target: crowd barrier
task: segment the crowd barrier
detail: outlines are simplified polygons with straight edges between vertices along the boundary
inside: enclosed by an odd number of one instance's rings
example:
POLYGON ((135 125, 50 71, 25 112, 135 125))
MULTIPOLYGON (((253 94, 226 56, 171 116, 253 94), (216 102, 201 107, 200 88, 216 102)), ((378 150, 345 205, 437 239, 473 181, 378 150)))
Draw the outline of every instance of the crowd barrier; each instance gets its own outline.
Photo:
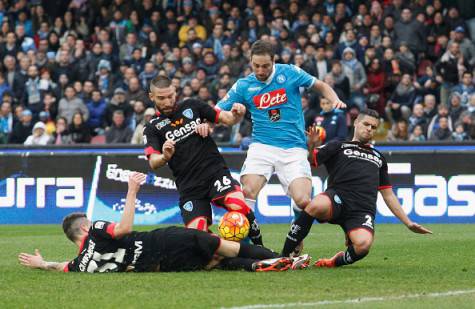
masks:
MULTIPOLYGON (((0 149, 0 224, 58 224, 66 214, 78 211, 86 212, 91 219, 119 220, 124 205, 129 171, 139 171, 148 174, 147 181, 138 196, 136 211, 136 223, 145 225, 168 223, 178 224, 182 222, 178 205, 178 196, 171 172, 166 166, 155 173, 150 170, 141 148, 120 147, 72 148, 4 148, 0 149)), ((405 211, 411 219, 421 223, 475 223, 475 144, 462 145, 428 145, 415 147, 406 145, 382 145, 377 147, 385 154, 393 187, 405 211)), ((260 223, 289 223, 293 215, 290 199, 286 196, 274 175, 270 182, 260 193, 256 207, 256 216, 260 223)), ((239 180, 239 172, 246 154, 233 148, 222 147, 222 152, 235 178, 239 180)), ((327 175, 324 168, 313 170, 313 194, 319 194, 326 186, 327 175)), ((376 223, 398 223, 379 196, 376 223)), ((214 220, 218 220, 224 211, 215 207, 214 220)))

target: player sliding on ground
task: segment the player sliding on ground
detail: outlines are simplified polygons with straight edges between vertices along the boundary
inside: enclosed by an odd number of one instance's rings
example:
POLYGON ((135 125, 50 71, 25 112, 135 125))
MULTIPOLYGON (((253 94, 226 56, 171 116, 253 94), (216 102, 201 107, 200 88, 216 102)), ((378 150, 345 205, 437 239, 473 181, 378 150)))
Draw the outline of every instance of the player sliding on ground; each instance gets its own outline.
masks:
POLYGON ((275 252, 263 247, 223 240, 212 234, 197 230, 178 227, 171 227, 145 232, 132 232, 136 197, 141 185, 145 180, 147 175, 133 172, 129 178, 125 209, 118 224, 105 221, 90 222, 84 213, 74 213, 67 216, 63 222, 63 230, 66 235, 79 249, 78 257, 69 262, 46 262, 37 249, 34 255, 22 253, 18 256, 19 262, 25 267, 68 272, 122 272, 126 271, 149 272, 193 271, 212 268, 217 266, 228 270, 241 269, 258 272, 271 271, 283 271, 292 268, 304 268, 308 265, 309 257, 305 256, 291 259, 279 257, 275 252))
POLYGON ((314 266, 321 267, 336 267, 351 264, 362 259, 368 254, 374 239, 374 222, 378 190, 382 195, 384 201, 395 216, 406 225, 408 229, 416 233, 426 234, 432 232, 424 227, 410 220, 404 212, 397 198, 393 192, 389 179, 387 163, 383 155, 368 144, 372 140, 379 123, 379 114, 373 110, 360 113, 355 122, 354 135, 353 140, 348 142, 334 141, 320 147, 315 148, 319 143, 319 133, 312 127, 307 134, 311 160, 315 166, 325 165, 329 174, 327 190, 317 196, 311 201, 291 227, 286 239, 281 256, 289 256, 298 244, 307 236, 315 219, 321 223, 325 222, 340 225, 346 234, 347 244, 347 252, 339 252, 330 259, 319 259, 314 266))

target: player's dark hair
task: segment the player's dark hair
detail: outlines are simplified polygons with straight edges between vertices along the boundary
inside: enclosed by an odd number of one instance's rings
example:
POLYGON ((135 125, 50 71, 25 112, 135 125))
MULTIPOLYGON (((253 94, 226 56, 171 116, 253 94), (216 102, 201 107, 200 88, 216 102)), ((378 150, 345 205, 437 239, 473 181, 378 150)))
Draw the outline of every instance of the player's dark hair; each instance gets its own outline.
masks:
POLYGON ((149 90, 151 91, 152 86, 158 88, 166 88, 170 86, 171 84, 171 80, 166 76, 159 75, 153 79, 150 83, 150 88, 149 90))
POLYGON ((376 110, 371 109, 367 109, 365 110, 360 112, 358 116, 358 118, 363 118, 361 117, 367 116, 375 118, 379 120, 380 119, 380 115, 379 114, 376 110))
POLYGON ((251 57, 254 55, 269 55, 273 60, 275 53, 274 48, 270 42, 263 40, 258 40, 252 44, 251 49, 251 57))
POLYGON ((63 219, 63 223, 62 224, 63 230, 68 239, 74 242, 77 238, 80 232, 80 228, 81 224, 85 218, 87 221, 87 217, 85 213, 76 212, 68 215, 63 219))

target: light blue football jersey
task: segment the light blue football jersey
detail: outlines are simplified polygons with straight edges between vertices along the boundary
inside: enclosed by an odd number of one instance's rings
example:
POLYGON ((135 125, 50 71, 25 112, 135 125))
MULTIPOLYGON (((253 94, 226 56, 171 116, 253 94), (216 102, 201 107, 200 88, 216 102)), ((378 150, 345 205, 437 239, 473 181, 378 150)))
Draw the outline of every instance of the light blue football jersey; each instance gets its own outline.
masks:
POLYGON ((253 73, 244 78, 239 79, 233 86, 222 100, 217 104, 218 108, 229 111, 234 103, 240 103, 244 104, 251 114, 253 124, 252 141, 285 149, 297 147, 307 149, 306 140, 304 119, 301 104, 301 89, 312 87, 317 79, 295 65, 275 64, 273 73, 266 82, 259 81, 253 73))

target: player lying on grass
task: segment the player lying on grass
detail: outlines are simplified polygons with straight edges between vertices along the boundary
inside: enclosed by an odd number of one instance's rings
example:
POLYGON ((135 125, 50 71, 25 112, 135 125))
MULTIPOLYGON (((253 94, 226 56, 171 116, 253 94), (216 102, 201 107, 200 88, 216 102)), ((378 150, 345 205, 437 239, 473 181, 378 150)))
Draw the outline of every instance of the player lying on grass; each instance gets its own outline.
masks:
POLYGON ((120 222, 116 224, 105 221, 90 222, 84 213, 74 213, 67 216, 63 222, 63 230, 67 237, 79 247, 79 255, 70 262, 46 262, 37 249, 34 255, 21 253, 18 258, 20 263, 26 267, 69 272, 122 272, 126 271, 147 272, 191 271, 212 268, 218 265, 224 269, 244 269, 250 271, 283 271, 291 267, 296 268, 302 268, 308 265, 308 255, 296 259, 280 258, 275 252, 263 247, 223 240, 214 235, 199 230, 176 227, 171 227, 145 232, 132 232, 136 197, 141 185, 145 180, 147 175, 134 172, 129 177, 126 205, 120 222))
POLYGON ((330 259, 321 259, 314 265, 320 267, 333 267, 351 264, 363 258, 368 254, 374 239, 374 222, 378 190, 382 195, 383 199, 393 214, 406 225, 408 229, 416 233, 426 234, 433 232, 410 220, 404 212, 397 198, 393 192, 389 179, 387 163, 383 155, 368 144, 372 140, 379 123, 379 114, 373 110, 360 113, 355 122, 353 140, 345 142, 333 141, 323 146, 315 148, 319 143, 319 133, 312 127, 308 133, 309 148, 311 160, 315 166, 325 165, 329 174, 327 190, 316 196, 306 207, 302 213, 292 226, 287 236, 281 256, 289 256, 300 242, 307 236, 315 219, 321 223, 326 222, 340 225, 346 234, 347 244, 347 252, 339 252, 330 259))

